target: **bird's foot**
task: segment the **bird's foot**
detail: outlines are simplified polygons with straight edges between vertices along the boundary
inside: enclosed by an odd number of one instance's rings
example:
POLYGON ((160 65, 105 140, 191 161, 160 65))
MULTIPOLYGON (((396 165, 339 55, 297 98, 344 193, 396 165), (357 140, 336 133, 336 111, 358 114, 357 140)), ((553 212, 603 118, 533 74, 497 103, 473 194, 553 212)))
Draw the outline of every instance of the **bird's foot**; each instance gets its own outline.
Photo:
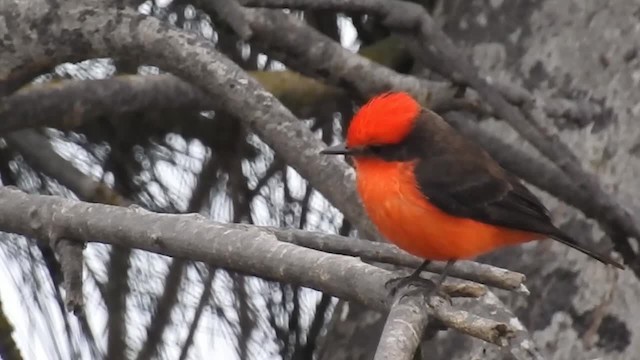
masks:
POLYGON ((418 287, 422 287, 435 288, 435 283, 428 279, 423 278, 419 276, 410 275, 410 276, 401 277, 393 278, 385 283, 385 287, 389 292, 392 297, 396 295, 399 289, 412 285, 418 287))
POLYGON ((410 275, 410 276, 394 278, 386 282, 385 286, 389 291, 391 297, 395 297, 400 289, 411 286, 413 286, 413 289, 408 289, 403 293, 402 297, 415 295, 421 293, 428 297, 435 295, 439 296, 451 303, 449 295, 443 292, 441 287, 431 280, 416 276, 410 275))

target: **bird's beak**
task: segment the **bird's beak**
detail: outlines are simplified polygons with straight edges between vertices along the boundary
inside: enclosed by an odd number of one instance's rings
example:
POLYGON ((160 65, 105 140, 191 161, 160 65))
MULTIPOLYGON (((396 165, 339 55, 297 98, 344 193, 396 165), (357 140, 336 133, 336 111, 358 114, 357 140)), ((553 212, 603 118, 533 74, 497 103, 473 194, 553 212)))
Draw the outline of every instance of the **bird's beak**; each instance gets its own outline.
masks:
POLYGON ((331 155, 348 155, 350 152, 345 145, 346 144, 337 144, 339 145, 332 146, 325 149, 320 152, 320 154, 331 155))

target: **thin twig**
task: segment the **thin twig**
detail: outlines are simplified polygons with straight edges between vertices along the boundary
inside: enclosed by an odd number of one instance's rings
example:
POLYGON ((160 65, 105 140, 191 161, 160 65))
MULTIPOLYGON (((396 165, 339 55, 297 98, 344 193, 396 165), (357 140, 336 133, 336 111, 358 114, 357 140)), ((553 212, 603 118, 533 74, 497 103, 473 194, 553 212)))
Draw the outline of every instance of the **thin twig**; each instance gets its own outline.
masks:
POLYGON ((123 197, 104 183, 96 180, 76 168, 72 163, 65 159, 56 152, 48 138, 37 131, 33 129, 24 129, 9 133, 3 137, 9 145, 20 153, 30 166, 48 176, 54 179, 76 194, 81 200, 123 206, 127 206, 131 204, 129 200, 123 197))
POLYGON ((72 311, 76 315, 80 315, 83 311, 84 307, 83 284, 83 243, 62 238, 54 242, 52 247, 58 256, 60 262, 63 275, 63 286, 66 292, 65 299, 66 306, 68 311, 72 311))

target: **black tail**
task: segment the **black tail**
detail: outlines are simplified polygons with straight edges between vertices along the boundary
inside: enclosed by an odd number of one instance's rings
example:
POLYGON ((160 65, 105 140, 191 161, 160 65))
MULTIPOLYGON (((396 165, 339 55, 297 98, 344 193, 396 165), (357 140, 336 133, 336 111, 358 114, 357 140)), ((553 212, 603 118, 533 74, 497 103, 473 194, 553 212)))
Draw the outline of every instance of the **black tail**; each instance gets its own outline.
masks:
POLYGON ((593 250, 589 249, 583 245, 579 244, 573 239, 559 230, 558 230, 553 234, 549 234, 550 237, 562 243, 582 252, 585 254, 606 264, 612 265, 620 269, 625 269, 622 264, 614 260, 608 256, 593 250))

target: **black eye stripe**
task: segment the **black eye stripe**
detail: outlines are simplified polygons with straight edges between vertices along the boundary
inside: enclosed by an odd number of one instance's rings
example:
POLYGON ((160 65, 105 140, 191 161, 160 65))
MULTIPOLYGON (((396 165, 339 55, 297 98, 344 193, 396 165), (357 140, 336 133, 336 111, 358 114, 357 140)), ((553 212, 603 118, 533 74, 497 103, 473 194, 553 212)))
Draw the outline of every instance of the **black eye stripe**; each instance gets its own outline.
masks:
POLYGON ((406 143, 399 143, 401 144, 387 145, 379 145, 369 146, 364 149, 363 156, 372 156, 380 158, 389 161, 406 161, 414 159, 417 157, 417 153, 412 151, 410 145, 406 143))

